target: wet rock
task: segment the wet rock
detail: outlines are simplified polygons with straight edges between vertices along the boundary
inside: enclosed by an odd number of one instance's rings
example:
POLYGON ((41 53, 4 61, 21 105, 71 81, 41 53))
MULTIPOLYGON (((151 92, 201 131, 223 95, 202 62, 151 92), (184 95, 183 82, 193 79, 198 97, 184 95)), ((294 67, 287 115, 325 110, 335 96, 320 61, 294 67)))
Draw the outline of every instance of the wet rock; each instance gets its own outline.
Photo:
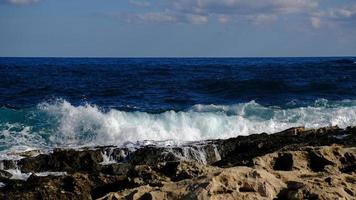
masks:
POLYGON ((142 164, 150 165, 154 165, 157 163, 171 161, 181 161, 185 160, 198 162, 204 164, 210 164, 220 160, 221 159, 218 148, 214 143, 208 142, 204 144, 197 144, 187 145, 179 147, 161 147, 149 146, 141 148, 129 154, 129 159, 126 161, 136 165, 144 165, 142 164))
POLYGON ((130 158, 129 162, 134 165, 154 165, 157 163, 167 161, 177 161, 181 159, 181 158, 177 156, 180 153, 174 153, 175 149, 171 148, 163 148, 159 147, 159 148, 152 146, 148 146, 137 150, 131 154, 131 158, 130 158))
POLYGON ((276 134, 262 134, 236 137, 225 140, 213 140, 175 147, 163 147, 147 146, 135 150, 111 146, 92 148, 84 148, 79 150, 63 149, 55 149, 51 154, 41 154, 34 157, 29 156, 18 161, 2 161, 1 167, 6 170, 19 167, 22 172, 68 172, 62 176, 48 176, 44 177, 33 174, 25 181, 9 179, 9 175, 4 171, 0 171, 0 180, 7 186, 0 188, 0 199, 130 199, 251 199, 340 199, 353 200, 356 193, 355 165, 356 157, 356 127, 350 127, 344 130, 337 127, 328 127, 320 129, 306 130, 301 127, 286 130, 276 134), (335 136, 346 135, 341 139, 335 136))
POLYGON ((84 182, 85 178, 79 177, 82 175, 73 175, 73 177, 55 177, 51 176, 47 177, 39 177, 32 175, 27 181, 21 184, 16 185, 12 184, 5 188, 0 191, 0 199, 49 199, 84 199, 91 199, 87 192, 88 188, 85 181, 84 182))
POLYGON ((278 133, 274 133, 276 134, 279 135, 277 134, 282 135, 289 135, 293 136, 301 134, 305 132, 305 127, 294 127, 289 129, 288 129, 278 133))
POLYGON ((253 158, 277 151, 283 149, 297 150, 301 147, 310 146, 320 146, 338 144, 356 145, 356 129, 349 129, 349 131, 343 130, 337 127, 326 127, 326 128, 307 130, 302 129, 304 128, 295 128, 286 130, 279 133, 269 135, 264 133, 256 135, 242 136, 225 140, 216 141, 215 143, 218 147, 221 153, 221 160, 212 164, 220 167, 243 166, 253 166, 253 158), (339 140, 332 136, 345 132, 345 131, 353 137, 347 140, 339 140))
POLYGON ((106 174, 115 175, 126 175, 132 167, 132 165, 127 163, 115 163, 107 165, 106 165, 102 167, 102 172, 106 174))
POLYGON ((18 167, 17 164, 17 160, 2 160, 4 161, 0 161, 0 165, 3 170, 14 169, 16 169, 18 167))
POLYGON ((127 148, 115 148, 111 150, 109 150, 109 152, 111 151, 111 154, 112 158, 118 162, 128 162, 126 161, 130 160, 131 155, 132 151, 127 148))
POLYGON ((0 181, 4 179, 8 179, 12 177, 12 174, 6 171, 2 170, 0 170, 0 181))
POLYGON ((65 171, 69 172, 78 171, 100 171, 100 164, 103 160, 101 150, 89 150, 81 151, 70 149, 55 149, 53 153, 48 155, 41 155, 34 157, 21 159, 18 164, 23 172, 31 172, 54 171, 65 171))
POLYGON ((49 171, 52 166, 50 166, 50 164, 51 156, 46 154, 42 154, 35 157, 26 158, 22 159, 18 162, 18 164, 22 171, 27 173, 30 172, 34 172, 49 171))
POLYGON ((29 151, 21 152, 16 155, 18 155, 22 157, 34 157, 40 155, 42 152, 39 150, 31 150, 29 151))
POLYGON ((111 192, 115 192, 129 188, 133 188, 139 186, 137 185, 133 185, 130 181, 126 176, 103 176, 91 175, 90 178, 92 182, 93 187, 91 188, 90 195, 92 199, 96 199, 102 197, 107 194, 111 192))

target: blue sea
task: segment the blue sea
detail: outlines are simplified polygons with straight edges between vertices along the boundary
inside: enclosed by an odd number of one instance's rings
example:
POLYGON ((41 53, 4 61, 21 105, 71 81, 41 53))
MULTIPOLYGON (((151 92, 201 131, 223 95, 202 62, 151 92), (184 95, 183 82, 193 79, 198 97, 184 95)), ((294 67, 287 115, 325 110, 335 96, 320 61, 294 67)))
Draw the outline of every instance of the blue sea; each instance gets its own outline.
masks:
POLYGON ((296 126, 304 126, 308 128, 314 128, 332 125, 337 125, 342 128, 356 125, 356 57, 331 57, 329 58, 0 58, 0 153, 33 149, 52 149, 58 147, 74 147, 104 145, 173 144, 210 139, 226 138, 265 132, 272 133, 296 126))

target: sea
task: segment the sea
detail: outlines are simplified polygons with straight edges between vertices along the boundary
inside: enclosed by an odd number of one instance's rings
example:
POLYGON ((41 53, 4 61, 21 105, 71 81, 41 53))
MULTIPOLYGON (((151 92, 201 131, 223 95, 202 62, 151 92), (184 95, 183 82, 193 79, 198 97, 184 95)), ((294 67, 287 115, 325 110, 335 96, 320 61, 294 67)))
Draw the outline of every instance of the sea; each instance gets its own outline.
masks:
POLYGON ((187 142, 229 138, 243 135, 278 132, 291 127, 303 126, 307 128, 314 128, 337 125, 342 128, 356 125, 356 57, 268 58, 9 58, 1 57, 0 62, 0 154, 35 149, 72 148, 103 145, 128 146, 143 145, 179 145, 187 142))

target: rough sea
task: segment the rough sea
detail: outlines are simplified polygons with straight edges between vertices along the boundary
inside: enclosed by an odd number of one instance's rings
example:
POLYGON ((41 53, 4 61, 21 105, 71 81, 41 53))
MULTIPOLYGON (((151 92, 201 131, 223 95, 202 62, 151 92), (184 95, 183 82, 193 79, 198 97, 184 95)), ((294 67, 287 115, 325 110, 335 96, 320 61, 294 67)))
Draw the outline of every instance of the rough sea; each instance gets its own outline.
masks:
POLYGON ((11 151, 20 151, 32 149, 52 149, 56 147, 74 147, 104 145, 139 145, 146 144, 169 145, 211 139, 226 138, 265 132, 272 133, 292 127, 301 126, 312 128, 335 125, 343 128, 356 125, 356 57, 331 57, 329 58, 0 58, 0 154, 11 151))

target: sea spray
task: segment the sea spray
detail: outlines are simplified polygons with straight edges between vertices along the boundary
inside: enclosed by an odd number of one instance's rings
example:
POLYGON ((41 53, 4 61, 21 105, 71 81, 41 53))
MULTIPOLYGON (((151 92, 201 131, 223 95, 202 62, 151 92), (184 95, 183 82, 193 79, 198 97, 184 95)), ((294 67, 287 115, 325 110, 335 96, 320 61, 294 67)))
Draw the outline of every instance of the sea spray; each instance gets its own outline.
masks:
POLYGON ((0 149, 4 152, 13 152, 36 148, 43 149, 50 149, 58 147, 66 147, 77 148, 83 146, 111 145, 120 146, 131 145, 131 147, 148 144, 164 146, 178 144, 183 144, 190 141, 198 141, 210 139, 221 139, 264 132, 272 133, 284 130, 291 127, 304 126, 308 128, 316 128, 325 126, 336 125, 342 128, 349 126, 356 125, 356 101, 347 100, 339 101, 329 101, 322 99, 306 106, 296 106, 284 108, 275 106, 263 106, 254 101, 232 105, 196 105, 184 111, 168 111, 160 113, 130 112, 113 109, 103 109, 95 105, 87 104, 76 106, 65 100, 58 100, 50 103, 46 102, 39 104, 36 108, 19 111, 7 108, 0 108, 2 115, 0 119, 0 149), (16 115, 29 115, 27 119, 16 115))
POLYGON ((101 154, 103 159, 103 161, 101 163, 102 165, 106 165, 114 163, 116 163, 116 161, 113 156, 113 152, 114 148, 112 147, 107 148, 109 149, 104 149, 101 154))

